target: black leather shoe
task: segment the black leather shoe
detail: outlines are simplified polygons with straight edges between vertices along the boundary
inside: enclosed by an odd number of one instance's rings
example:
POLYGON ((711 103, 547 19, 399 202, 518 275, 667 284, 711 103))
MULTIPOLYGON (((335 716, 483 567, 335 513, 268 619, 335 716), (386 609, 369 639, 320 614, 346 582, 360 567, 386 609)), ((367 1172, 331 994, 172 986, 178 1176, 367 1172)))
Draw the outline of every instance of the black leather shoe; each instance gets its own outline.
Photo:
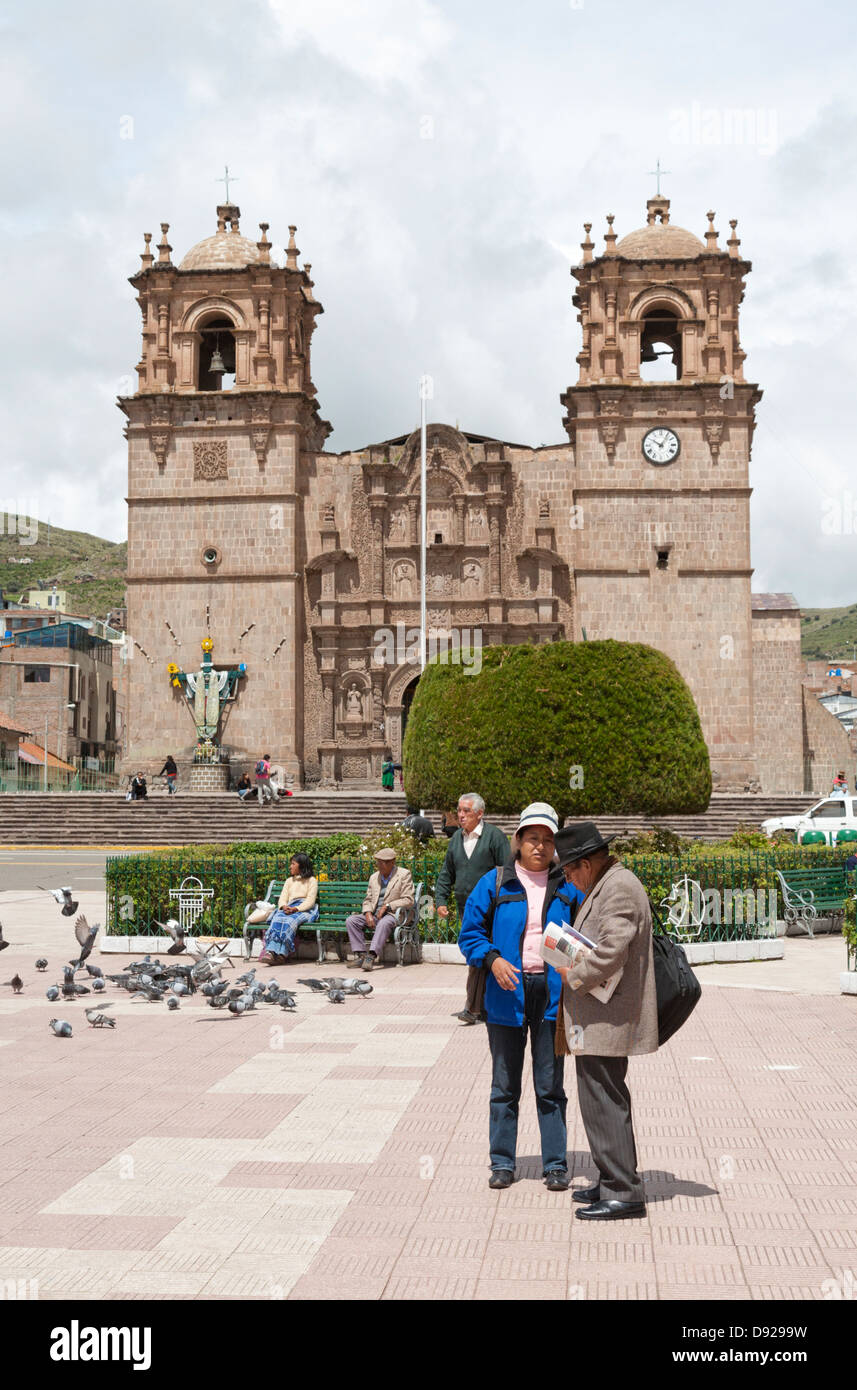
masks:
POLYGON ((491 1172, 489 1180, 489 1187, 495 1189, 502 1189, 510 1187, 514 1180, 514 1171, 505 1169, 496 1169, 491 1172))
POLYGON ((593 1204, 599 1202, 600 1198, 600 1184, 596 1184, 590 1187, 577 1189, 573 1191, 572 1196, 574 1201, 588 1204, 593 1204))
POLYGON ((547 1189, 550 1191, 567 1191, 569 1186, 569 1175, 567 1170, 558 1169, 549 1171, 543 1175, 547 1189))
POLYGON ((466 1025, 474 1025, 479 1021, 479 1017, 465 1009, 453 1015, 466 1025))
POLYGON ((626 1202, 613 1199, 607 1199, 577 1210, 575 1214, 577 1218, 587 1220, 614 1220, 640 1218, 645 1216, 646 1210, 645 1202, 626 1202))

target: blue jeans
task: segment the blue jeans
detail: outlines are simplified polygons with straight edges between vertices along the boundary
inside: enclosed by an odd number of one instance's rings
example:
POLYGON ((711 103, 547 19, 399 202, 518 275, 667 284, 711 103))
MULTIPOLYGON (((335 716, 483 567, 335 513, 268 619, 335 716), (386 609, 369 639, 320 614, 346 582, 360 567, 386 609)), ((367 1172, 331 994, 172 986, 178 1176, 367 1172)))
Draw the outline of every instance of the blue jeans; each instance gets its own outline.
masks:
POLYGON ((563 1087, 564 1058, 554 1055, 555 1021, 543 1019, 547 993, 545 976, 541 974, 523 974, 525 1013, 525 1025, 520 1028, 488 1023, 487 1028, 493 1065, 489 1127, 491 1169, 515 1170, 518 1117, 527 1034, 530 1038, 533 1078, 540 1132, 543 1171, 567 1170, 566 1096, 563 1087))

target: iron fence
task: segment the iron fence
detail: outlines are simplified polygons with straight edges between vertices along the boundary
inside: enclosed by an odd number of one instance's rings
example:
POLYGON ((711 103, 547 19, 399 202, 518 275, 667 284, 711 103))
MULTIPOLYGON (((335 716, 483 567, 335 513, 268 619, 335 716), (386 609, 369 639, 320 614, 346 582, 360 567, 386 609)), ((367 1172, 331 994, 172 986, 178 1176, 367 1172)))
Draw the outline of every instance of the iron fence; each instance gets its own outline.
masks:
MULTIPOLYGON (((204 853, 189 847, 172 852, 109 857, 106 864, 107 904, 106 931, 114 935, 158 935, 157 922, 178 914, 169 890, 177 890, 185 878, 194 877, 213 890, 196 925, 200 935, 241 936, 246 903, 265 896, 270 881, 287 878, 292 851, 229 854, 215 848, 204 853)), ((845 849, 780 847, 775 852, 751 851, 732 856, 714 854, 622 855, 623 862, 639 877, 652 903, 658 905, 685 876, 699 884, 719 920, 707 921, 692 938, 701 941, 747 940, 773 935, 776 918, 782 916, 782 904, 776 870, 844 862, 845 849)), ((435 853, 400 859, 411 872, 415 883, 423 881, 426 906, 421 925, 424 941, 445 943, 458 941, 459 920, 453 897, 447 919, 437 917, 431 908, 438 873, 443 860, 435 853)), ((365 881, 375 867, 371 856, 338 854, 323 858, 316 855, 315 866, 319 880, 365 881)))

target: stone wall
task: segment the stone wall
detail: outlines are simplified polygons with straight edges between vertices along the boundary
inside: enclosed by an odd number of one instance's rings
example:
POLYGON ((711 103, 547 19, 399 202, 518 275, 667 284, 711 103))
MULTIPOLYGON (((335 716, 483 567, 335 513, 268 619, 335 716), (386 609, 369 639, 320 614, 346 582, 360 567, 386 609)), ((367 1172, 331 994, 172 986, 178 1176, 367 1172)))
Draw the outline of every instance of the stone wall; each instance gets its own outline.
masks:
POLYGON ((754 611, 752 619, 754 712, 757 775, 764 793, 798 793, 804 791, 804 746, 801 690, 800 611, 796 608, 790 611, 754 611))
POLYGON ((854 786, 854 757, 848 736, 838 719, 827 711, 812 692, 802 687, 803 709, 804 762, 804 790, 815 796, 822 796, 829 792, 838 769, 844 769, 850 786, 854 786))

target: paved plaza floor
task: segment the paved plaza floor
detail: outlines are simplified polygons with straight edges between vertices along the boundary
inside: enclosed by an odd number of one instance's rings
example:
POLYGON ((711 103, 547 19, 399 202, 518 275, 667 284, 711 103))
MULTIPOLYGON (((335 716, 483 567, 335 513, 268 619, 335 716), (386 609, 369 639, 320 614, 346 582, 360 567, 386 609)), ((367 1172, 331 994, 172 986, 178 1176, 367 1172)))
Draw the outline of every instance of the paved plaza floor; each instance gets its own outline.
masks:
MULTIPOLYGON (((0 920, 11 946, 0 955, 0 982, 21 973, 25 991, 0 990, 0 1280, 22 1281, 40 1299, 314 1299, 583 1298, 784 1300, 853 1297, 857 1250, 857 999, 834 993, 845 954, 841 940, 788 943, 787 962, 702 968, 703 1000, 687 1026, 658 1055, 632 1060, 629 1074, 638 1142, 649 1202, 645 1219, 592 1227, 575 1220, 570 1194, 548 1194, 542 1183, 532 1092, 522 1103, 517 1183, 505 1192, 487 1188, 487 1107, 490 1071, 485 1028, 461 1026, 450 1014, 463 1002, 464 970, 449 964, 376 970, 371 997, 338 1004, 302 991, 294 1016, 266 1006, 238 1018, 211 1010, 199 996, 171 1014, 163 1004, 138 1003, 111 984, 101 999, 113 1002, 116 1030, 88 1028, 82 1001, 50 1004, 44 994, 73 952, 72 926, 47 897, 14 888, 0 895, 0 920), (47 1026, 52 1015, 73 1022, 73 1038, 57 1039, 47 1026), (45 976, 32 968, 39 953, 51 961, 45 976)), ((573 1065, 567 1064, 570 1162, 576 1185, 594 1177, 575 1100, 573 1065)), ((341 970, 304 964, 273 971, 281 983, 341 970)), ((80 899, 92 922, 103 916, 103 893, 86 890, 80 899)), ((110 972, 129 958, 93 956, 110 972)))

